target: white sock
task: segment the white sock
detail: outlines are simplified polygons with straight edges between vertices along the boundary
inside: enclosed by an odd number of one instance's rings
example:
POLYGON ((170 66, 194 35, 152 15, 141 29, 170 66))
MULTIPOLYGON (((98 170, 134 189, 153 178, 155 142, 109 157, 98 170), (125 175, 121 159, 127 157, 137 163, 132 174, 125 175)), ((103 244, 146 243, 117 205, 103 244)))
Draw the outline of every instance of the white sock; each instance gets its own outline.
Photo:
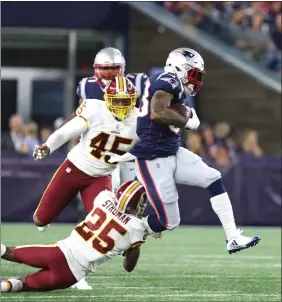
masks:
POLYGON ((210 199, 212 207, 215 213, 216 213, 220 220, 226 234, 227 240, 228 240, 233 237, 237 234, 236 226, 233 213, 231 202, 227 193, 225 193, 215 196, 210 199))
POLYGON ((1 258, 6 252, 6 248, 1 242, 1 258))
POLYGON ((9 279, 6 281, 1 281, 1 292, 17 292, 21 291, 23 287, 23 283, 20 280, 16 279, 9 279))

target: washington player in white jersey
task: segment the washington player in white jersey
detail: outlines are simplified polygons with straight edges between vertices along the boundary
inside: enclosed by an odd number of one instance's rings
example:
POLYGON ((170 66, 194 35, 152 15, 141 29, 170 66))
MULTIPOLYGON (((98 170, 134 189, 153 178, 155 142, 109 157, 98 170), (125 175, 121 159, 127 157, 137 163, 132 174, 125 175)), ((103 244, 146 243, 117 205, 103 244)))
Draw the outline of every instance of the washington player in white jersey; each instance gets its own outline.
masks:
MULTIPOLYGON (((120 184, 126 182, 126 181, 135 179, 136 176, 135 171, 135 161, 133 160, 134 161, 122 162, 118 164, 116 169, 115 170, 112 174, 112 179, 114 192, 118 188, 120 184)), ((137 98, 136 107, 139 108, 139 103, 140 105, 143 93, 143 92, 145 88, 145 84, 148 78, 148 76, 144 73, 130 73, 126 75, 126 78, 130 80, 136 88, 137 92, 137 98)))
POLYGON ((109 157, 104 152, 108 152, 121 155, 128 151, 138 139, 136 133, 136 111, 135 107, 136 99, 136 89, 130 81, 123 77, 115 77, 110 83, 104 96, 105 102, 93 99, 84 101, 79 107, 76 112, 77 116, 53 133, 43 145, 37 146, 34 151, 34 155, 35 159, 44 159, 71 138, 81 135, 80 141, 68 154, 66 159, 54 175, 43 195, 41 200, 34 214, 34 223, 39 227, 43 227, 51 223, 72 200, 79 192, 87 212, 91 212, 93 205, 93 199, 103 190, 111 190, 112 188, 110 175, 117 165, 108 162, 109 157))
POLYGON ((142 220, 138 218, 142 215, 147 204, 147 200, 145 197, 145 190, 141 184, 137 181, 130 181, 120 186, 116 196, 110 191, 101 191, 94 201, 94 207, 83 222, 82 222, 74 229, 69 237, 52 245, 34 245, 28 246, 6 247, 1 243, 1 258, 10 261, 24 264, 41 269, 35 273, 26 276, 20 279, 10 279, 1 282, 1 292, 32 291, 45 291, 68 288, 83 278, 90 272, 94 272, 99 265, 116 256, 121 255, 125 256, 123 266, 126 271, 131 272, 137 264, 140 253, 140 246, 145 242, 146 236, 146 230, 142 220))

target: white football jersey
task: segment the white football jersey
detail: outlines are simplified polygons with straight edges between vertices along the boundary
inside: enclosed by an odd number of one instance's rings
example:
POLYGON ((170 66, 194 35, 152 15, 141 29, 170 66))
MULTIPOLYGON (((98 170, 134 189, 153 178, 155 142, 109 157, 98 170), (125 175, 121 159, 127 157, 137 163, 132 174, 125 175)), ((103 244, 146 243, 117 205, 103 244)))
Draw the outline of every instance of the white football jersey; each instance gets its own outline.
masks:
POLYGON ((69 153, 67 157, 75 166, 85 173, 91 176, 96 177, 108 175, 115 169, 116 165, 115 164, 107 163, 110 157, 104 154, 106 150, 115 154, 122 155, 131 149, 132 146, 139 140, 136 132, 137 114, 137 110, 135 107, 129 117, 122 121, 117 121, 107 108, 105 102, 97 99, 86 99, 79 107, 76 112, 76 114, 85 120, 88 130, 81 135, 80 141, 69 153))
POLYGON ((108 191, 103 191, 95 198, 93 210, 87 216, 85 220, 78 225, 72 232, 70 237, 58 242, 58 245, 64 254, 66 258, 70 268, 77 279, 81 279, 90 271, 94 272, 97 266, 131 248, 143 244, 145 239, 145 227, 141 219, 134 216, 118 212, 115 205, 115 197, 113 193, 108 191))

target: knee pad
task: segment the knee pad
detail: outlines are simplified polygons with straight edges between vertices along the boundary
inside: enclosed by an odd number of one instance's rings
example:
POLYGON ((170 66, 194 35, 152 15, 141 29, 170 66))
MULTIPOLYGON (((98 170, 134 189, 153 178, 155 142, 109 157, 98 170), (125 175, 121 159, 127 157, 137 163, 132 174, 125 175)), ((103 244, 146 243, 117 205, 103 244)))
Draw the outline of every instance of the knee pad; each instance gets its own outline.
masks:
POLYGON ((206 188, 208 192, 209 193, 211 198, 218 195, 225 193, 226 191, 221 178, 219 178, 213 182, 206 188))

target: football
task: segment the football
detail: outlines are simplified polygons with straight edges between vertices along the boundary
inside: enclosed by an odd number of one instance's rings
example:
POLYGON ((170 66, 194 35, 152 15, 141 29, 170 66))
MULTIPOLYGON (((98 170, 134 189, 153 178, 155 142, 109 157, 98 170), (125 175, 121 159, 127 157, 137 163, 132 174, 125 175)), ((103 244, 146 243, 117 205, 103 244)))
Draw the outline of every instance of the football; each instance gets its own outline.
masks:
POLYGON ((176 104, 172 105, 168 108, 176 112, 181 115, 181 116, 190 118, 191 116, 191 111, 188 107, 183 104, 176 104))

